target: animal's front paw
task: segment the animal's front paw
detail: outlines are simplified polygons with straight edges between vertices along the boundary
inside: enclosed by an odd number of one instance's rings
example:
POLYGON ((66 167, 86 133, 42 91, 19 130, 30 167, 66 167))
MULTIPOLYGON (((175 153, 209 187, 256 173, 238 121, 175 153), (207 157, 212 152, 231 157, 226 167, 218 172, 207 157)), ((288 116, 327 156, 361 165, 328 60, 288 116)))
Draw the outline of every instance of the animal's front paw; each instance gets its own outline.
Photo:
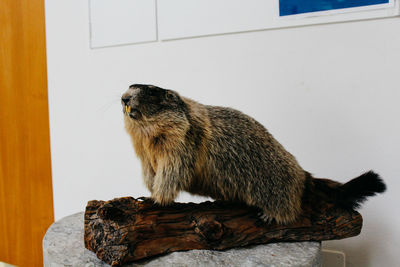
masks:
POLYGON ((152 193, 151 198, 158 204, 164 206, 171 204, 175 200, 175 196, 169 193, 160 191, 156 191, 152 193))
POLYGON ((172 179, 168 179, 168 177, 158 177, 156 176, 152 187, 152 191, 151 198, 157 203, 164 206, 172 203, 176 198, 179 192, 176 185, 172 179))

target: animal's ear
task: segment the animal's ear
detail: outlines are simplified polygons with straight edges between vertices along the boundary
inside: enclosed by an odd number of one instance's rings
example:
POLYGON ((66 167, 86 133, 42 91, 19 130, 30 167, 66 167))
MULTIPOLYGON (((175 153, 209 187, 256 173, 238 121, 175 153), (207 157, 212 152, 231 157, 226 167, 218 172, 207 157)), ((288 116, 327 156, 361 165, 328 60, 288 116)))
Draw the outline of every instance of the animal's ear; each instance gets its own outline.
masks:
POLYGON ((166 99, 169 100, 175 100, 177 97, 175 93, 171 91, 167 91, 166 94, 166 99))

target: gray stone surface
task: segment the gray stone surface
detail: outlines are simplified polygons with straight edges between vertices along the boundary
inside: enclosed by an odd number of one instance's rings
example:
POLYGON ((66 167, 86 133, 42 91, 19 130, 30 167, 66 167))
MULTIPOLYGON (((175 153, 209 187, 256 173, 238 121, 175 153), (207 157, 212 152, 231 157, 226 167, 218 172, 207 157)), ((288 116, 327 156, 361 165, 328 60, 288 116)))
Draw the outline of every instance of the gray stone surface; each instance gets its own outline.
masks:
MULTIPOLYGON (((301 242, 297 243, 279 243, 240 248, 236 248, 224 251, 196 250, 181 252, 176 252, 163 256, 154 258, 150 260, 137 262, 125 266, 148 266, 155 267, 178 266, 276 266, 321 266, 321 247, 319 242, 301 242)), ((43 245, 44 267, 50 267, 77 266, 90 267, 99 266, 97 267, 109 266, 97 258, 95 254, 84 248, 83 237, 84 213, 82 212, 64 218, 54 223, 48 230, 43 240, 43 245)))

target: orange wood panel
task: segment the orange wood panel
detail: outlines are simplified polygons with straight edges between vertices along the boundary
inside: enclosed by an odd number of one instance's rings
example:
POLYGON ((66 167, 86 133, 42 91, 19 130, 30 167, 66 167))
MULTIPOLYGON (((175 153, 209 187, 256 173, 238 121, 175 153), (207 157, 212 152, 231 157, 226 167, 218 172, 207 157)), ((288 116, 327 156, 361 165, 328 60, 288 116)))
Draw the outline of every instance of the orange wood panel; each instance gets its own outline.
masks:
POLYGON ((52 190, 49 128, 46 63, 44 0, 0 0, 0 261, 20 266, 42 266, 42 239, 46 230, 54 220, 52 190))

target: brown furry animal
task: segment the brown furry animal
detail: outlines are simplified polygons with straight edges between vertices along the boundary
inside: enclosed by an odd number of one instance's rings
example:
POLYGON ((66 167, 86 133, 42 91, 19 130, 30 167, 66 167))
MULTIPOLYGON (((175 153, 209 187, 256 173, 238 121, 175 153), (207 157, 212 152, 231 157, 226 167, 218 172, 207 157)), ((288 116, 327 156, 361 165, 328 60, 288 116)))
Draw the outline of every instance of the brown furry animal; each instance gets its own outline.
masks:
POLYGON ((166 205, 174 201, 180 190, 221 200, 245 202, 249 205, 259 207, 263 212, 262 218, 266 221, 274 220, 279 223, 293 222, 302 210, 302 200, 305 194, 314 194, 348 208, 357 207, 366 197, 385 190, 385 185, 376 173, 369 172, 343 185, 339 183, 330 183, 322 179, 315 179, 300 167, 294 156, 285 150, 262 125, 252 118, 236 110, 229 108, 203 105, 187 98, 181 97, 177 92, 150 85, 133 84, 122 96, 126 129, 130 135, 136 152, 141 160, 144 180, 152 198, 159 204, 166 205))

